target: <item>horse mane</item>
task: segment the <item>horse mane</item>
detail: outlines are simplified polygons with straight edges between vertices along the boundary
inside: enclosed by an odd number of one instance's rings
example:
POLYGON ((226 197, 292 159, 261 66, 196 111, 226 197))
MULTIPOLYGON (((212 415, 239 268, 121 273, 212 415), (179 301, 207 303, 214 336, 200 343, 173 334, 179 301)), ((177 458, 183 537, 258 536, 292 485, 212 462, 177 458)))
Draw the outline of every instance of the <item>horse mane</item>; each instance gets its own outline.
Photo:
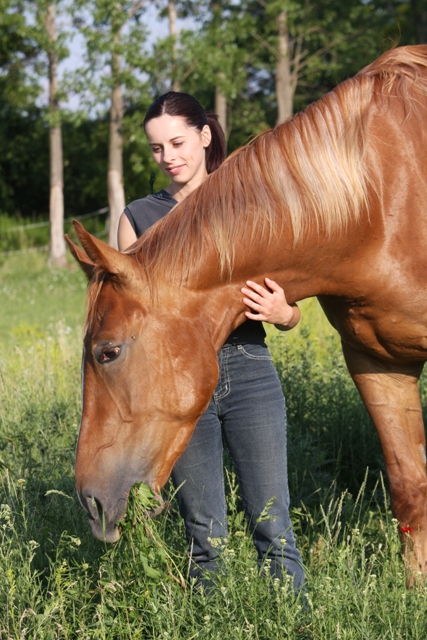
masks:
POLYGON ((134 254, 150 281, 176 279, 178 272, 180 281, 185 283, 190 275, 201 271, 208 251, 215 251, 218 257, 218 273, 211 276, 223 281, 231 278, 236 246, 247 246, 254 238, 268 240, 285 228, 289 229, 295 246, 313 228, 323 235, 341 234, 351 223, 356 223, 367 208, 369 177, 365 155, 367 144, 367 120, 372 99, 380 106, 382 98, 399 97, 413 105, 416 92, 426 94, 427 80, 421 73, 427 66, 427 46, 393 49, 286 122, 260 134, 246 145, 236 151, 189 196, 143 235, 127 253, 134 254))

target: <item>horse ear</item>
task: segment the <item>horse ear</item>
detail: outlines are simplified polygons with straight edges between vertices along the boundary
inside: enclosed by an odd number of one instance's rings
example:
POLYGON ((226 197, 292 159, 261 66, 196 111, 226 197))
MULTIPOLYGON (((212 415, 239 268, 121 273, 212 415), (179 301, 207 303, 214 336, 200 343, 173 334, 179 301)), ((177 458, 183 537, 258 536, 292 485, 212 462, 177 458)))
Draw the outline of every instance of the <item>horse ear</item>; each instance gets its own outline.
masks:
POLYGON ((83 249, 74 244, 67 234, 65 234, 65 238, 71 252, 73 256, 79 264, 89 280, 90 280, 93 274, 95 267, 95 265, 83 249))
POLYGON ((80 222, 74 220, 73 224, 78 237, 83 247, 83 250, 78 247, 67 237, 67 241, 71 251, 83 270, 90 279, 96 266, 111 274, 118 274, 129 275, 129 257, 121 253, 117 250, 87 232, 80 222))

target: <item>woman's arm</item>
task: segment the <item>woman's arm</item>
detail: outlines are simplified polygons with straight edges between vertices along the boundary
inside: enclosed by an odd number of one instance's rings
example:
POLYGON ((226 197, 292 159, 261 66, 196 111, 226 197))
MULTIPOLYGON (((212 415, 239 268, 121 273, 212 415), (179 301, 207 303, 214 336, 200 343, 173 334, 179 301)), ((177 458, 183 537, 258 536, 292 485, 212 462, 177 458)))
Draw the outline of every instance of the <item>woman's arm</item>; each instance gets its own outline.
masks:
POLYGON ((132 227, 130 222, 125 213, 123 212, 119 220, 118 233, 118 247, 120 251, 124 251, 136 241, 137 239, 136 233, 132 227))
POLYGON ((300 319, 301 315, 299 307, 295 304, 290 305, 287 303, 284 291, 276 282, 268 278, 265 279, 266 288, 252 281, 246 281, 247 288, 240 289, 245 296, 242 301, 252 310, 245 312, 246 317, 253 320, 263 321, 274 324, 280 330, 287 330, 291 329, 297 325, 300 319))

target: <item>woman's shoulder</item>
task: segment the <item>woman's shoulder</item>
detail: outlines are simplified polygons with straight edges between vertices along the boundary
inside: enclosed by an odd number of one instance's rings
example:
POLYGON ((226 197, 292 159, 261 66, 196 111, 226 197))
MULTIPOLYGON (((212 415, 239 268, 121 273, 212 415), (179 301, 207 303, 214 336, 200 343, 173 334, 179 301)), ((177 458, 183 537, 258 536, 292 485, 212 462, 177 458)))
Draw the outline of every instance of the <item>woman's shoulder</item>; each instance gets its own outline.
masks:
POLYGON ((164 189, 158 192, 136 200, 127 205, 124 211, 138 237, 146 230, 156 222, 167 214, 177 203, 164 189))
POLYGON ((159 207, 165 207, 172 208, 176 203, 175 199, 164 189, 160 191, 153 194, 150 194, 143 198, 135 200, 126 206, 126 209, 128 209, 132 212, 136 212, 143 211, 148 208, 159 207))

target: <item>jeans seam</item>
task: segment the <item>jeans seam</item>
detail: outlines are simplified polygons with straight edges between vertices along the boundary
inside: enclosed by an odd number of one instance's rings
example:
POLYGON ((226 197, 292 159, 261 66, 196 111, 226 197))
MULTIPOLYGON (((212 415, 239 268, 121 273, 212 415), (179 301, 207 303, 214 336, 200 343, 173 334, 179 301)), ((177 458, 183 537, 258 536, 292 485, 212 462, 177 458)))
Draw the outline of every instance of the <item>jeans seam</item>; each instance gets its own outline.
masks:
POLYGON ((267 351, 267 355, 257 356, 258 355, 253 355, 247 352, 244 346, 245 345, 237 345, 238 350, 248 359, 256 360, 261 361, 271 361, 271 357, 267 351))
POLYGON ((220 361, 220 377, 219 382, 222 383, 224 379, 224 385, 220 385, 224 387, 224 391, 218 392, 215 389, 213 396, 215 403, 224 398, 230 393, 230 386, 229 371, 228 364, 229 360, 227 351, 223 347, 220 357, 222 360, 222 364, 220 361), (223 370, 224 375, 221 374, 223 370), (221 368, 221 364, 223 365, 221 368))
MULTIPOLYGON (((224 458, 223 460, 223 471, 221 475, 222 487, 224 498, 224 510, 223 527, 225 536, 223 537, 228 538, 228 532, 227 511, 227 504, 225 488, 225 483, 224 462, 224 458)), ((223 456, 224 457, 224 453, 223 456)))

